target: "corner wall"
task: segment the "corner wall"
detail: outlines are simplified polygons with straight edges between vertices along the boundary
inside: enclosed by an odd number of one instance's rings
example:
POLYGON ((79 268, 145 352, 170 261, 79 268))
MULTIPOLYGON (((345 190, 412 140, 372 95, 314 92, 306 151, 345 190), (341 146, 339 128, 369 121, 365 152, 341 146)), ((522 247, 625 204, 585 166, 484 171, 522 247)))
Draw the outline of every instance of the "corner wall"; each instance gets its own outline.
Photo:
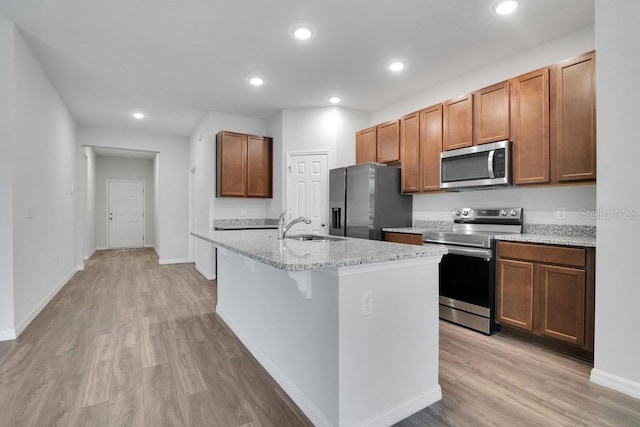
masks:
POLYGON ((15 338, 14 324, 13 255, 13 175, 14 167, 13 163, 14 155, 13 115, 14 91, 13 81, 14 77, 13 67, 14 35, 15 28, 13 24, 0 18, 0 202, 0 263, 0 341, 15 338))
POLYGON ((595 0, 597 61, 596 65, 597 91, 598 184, 597 205, 603 212, 619 209, 620 214, 612 217, 602 216, 596 221, 598 226, 596 269, 596 315, 594 368, 591 375, 592 381, 640 398, 640 334, 638 330, 638 305, 640 301, 640 264, 637 257, 640 252, 640 193, 638 189, 638 162, 640 151, 638 140, 640 133, 640 107, 637 96, 640 92, 640 63, 634 54, 640 51, 640 28, 636 20, 640 13, 640 3, 636 0, 595 0))

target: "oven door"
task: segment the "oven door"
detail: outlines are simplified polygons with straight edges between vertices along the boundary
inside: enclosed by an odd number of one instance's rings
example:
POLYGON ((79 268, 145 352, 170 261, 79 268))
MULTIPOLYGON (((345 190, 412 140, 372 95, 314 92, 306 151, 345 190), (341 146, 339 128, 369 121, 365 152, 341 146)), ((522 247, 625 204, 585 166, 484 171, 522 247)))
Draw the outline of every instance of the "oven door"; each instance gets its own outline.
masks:
POLYGON ((443 257, 440 266, 440 297, 441 303, 456 308, 486 317, 490 317, 493 305, 494 291, 494 276, 493 272, 494 264, 491 249, 472 248, 446 245, 449 253, 443 257))

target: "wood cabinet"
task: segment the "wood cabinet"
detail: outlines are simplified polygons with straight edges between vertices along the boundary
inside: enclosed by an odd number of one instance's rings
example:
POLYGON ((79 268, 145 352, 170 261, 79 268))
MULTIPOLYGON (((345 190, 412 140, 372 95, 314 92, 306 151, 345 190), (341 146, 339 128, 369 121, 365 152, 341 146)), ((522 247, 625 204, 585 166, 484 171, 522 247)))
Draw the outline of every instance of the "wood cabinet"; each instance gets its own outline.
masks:
POLYGON ((394 232, 384 232, 385 241, 417 245, 422 245, 422 235, 420 234, 398 233, 394 232))
POLYGON ((377 127, 375 126, 356 132, 356 163, 376 162, 377 158, 377 127))
POLYGON ((443 103, 443 151, 472 146, 473 142, 473 94, 464 96, 447 101, 443 103))
POLYGON ((511 137, 513 145, 513 166, 514 184, 523 184, 546 183, 550 181, 549 155, 550 150, 549 127, 549 68, 544 68, 520 76, 511 80, 511 137))
POLYGON ((443 133, 442 129, 443 119, 443 104, 437 104, 437 105, 421 110, 419 114, 420 124, 420 136, 421 182, 420 191, 440 191, 440 155, 442 151, 443 141, 443 133))
POLYGON ((510 139, 510 84, 508 80, 488 87, 475 92, 474 97, 474 145, 483 144, 510 139))
POLYGON ((216 143, 216 168, 217 172, 216 193, 217 197, 245 197, 268 198, 272 197, 272 138, 222 131, 217 134, 216 143))
POLYGON ((593 352, 594 282, 595 250, 591 248, 581 248, 536 244, 505 242, 498 242, 498 252, 496 283, 496 322, 515 328, 550 340, 546 343, 568 343, 577 349, 593 352))
POLYGON ((400 161, 400 125, 399 120, 394 120, 378 125, 377 128, 377 150, 376 161, 380 163, 388 163, 400 161))
POLYGON ((595 87, 595 52, 590 53, 561 63, 552 68, 554 76, 552 76, 552 106, 551 121, 552 135, 552 153, 555 160, 552 164, 558 182, 586 180, 596 180, 596 110, 595 87))
POLYGON ((399 162, 400 158, 400 120, 393 120, 356 132, 356 163, 372 162, 387 163, 399 162))
POLYGON ((421 167, 420 144, 420 117, 418 112, 413 113, 405 116, 400 119, 400 148, 401 170, 401 188, 403 193, 418 192, 421 190, 421 167))

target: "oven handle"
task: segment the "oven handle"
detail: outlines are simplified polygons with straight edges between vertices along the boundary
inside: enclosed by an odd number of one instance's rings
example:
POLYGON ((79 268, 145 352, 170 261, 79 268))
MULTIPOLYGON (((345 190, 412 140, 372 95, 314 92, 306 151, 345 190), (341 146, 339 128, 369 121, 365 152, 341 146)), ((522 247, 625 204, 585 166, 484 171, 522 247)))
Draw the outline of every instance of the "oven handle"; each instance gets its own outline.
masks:
POLYGON ((488 261, 492 259, 492 251, 489 249, 480 249, 464 247, 447 245, 442 245, 447 248, 449 254, 474 257, 477 258, 482 258, 488 261))

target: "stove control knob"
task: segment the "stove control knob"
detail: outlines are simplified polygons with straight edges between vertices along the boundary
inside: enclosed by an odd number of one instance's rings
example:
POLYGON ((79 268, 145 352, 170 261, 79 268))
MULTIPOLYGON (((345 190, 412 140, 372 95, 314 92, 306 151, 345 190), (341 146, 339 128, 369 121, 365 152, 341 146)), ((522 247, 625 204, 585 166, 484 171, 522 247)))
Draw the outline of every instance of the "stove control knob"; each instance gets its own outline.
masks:
POLYGON ((505 209, 501 209, 500 211, 500 215, 502 216, 506 216, 507 215, 507 211, 505 209))
POLYGON ((462 213, 463 216, 468 216, 470 213, 470 211, 468 210, 464 210, 462 213))
POLYGON ((516 216, 518 214, 517 210, 513 209, 512 209, 510 213, 512 217, 513 216, 516 216))
POLYGON ((460 210, 456 210, 455 213, 456 216, 460 216, 461 215, 461 211, 460 210))

